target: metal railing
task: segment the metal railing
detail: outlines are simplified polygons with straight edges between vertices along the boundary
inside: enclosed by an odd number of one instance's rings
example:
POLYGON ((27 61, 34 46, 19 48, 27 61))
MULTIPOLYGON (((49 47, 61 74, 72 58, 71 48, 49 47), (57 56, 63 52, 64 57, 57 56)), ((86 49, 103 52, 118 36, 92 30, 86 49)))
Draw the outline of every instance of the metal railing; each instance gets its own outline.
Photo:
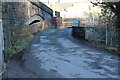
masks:
POLYGON ((85 38, 90 41, 97 42, 95 43, 101 42, 106 45, 113 47, 119 47, 120 46, 119 42, 120 44, 119 40, 120 34, 119 36, 120 32, 120 29, 116 28, 111 28, 106 25, 102 25, 104 26, 90 27, 86 27, 85 30, 85 38))
POLYGON ((120 29, 116 28, 107 28, 106 32, 107 30, 106 35, 106 45, 109 45, 115 47, 119 47, 120 45, 119 39, 120 37, 120 29))

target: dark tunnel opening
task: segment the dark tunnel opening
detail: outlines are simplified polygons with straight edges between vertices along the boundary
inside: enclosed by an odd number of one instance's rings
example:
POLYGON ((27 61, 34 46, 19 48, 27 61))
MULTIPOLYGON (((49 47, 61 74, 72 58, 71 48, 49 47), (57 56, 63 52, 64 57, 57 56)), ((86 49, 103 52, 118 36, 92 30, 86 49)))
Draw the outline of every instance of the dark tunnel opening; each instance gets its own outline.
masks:
POLYGON ((35 23, 40 22, 40 20, 35 20, 28 25, 31 25, 35 23))

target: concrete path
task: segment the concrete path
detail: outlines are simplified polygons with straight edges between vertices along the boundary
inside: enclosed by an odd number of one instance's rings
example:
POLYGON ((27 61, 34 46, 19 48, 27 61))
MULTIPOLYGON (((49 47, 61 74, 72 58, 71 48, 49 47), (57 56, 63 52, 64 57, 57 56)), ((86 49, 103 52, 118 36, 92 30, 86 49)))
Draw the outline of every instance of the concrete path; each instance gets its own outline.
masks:
POLYGON ((22 64, 18 64, 17 62, 11 62, 14 63, 10 66, 12 67, 13 65, 17 67, 12 70, 9 70, 8 73, 8 77, 13 78, 118 78, 118 72, 119 58, 108 53, 107 52, 99 51, 93 48, 91 48, 87 45, 85 44, 83 40, 79 40, 72 37, 71 34, 71 29, 49 29, 51 30, 47 30, 41 33, 37 36, 36 37, 30 47, 29 51, 23 57, 23 59, 22 64), (17 69, 17 73, 16 71, 17 69))

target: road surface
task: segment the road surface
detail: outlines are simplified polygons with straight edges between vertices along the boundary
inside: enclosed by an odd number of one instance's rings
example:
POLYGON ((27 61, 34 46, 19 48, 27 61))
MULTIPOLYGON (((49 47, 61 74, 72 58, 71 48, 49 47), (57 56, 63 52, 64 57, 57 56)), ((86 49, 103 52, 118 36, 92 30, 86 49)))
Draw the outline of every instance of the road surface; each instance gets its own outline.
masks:
POLYGON ((79 40, 72 37, 71 34, 71 29, 49 29, 37 35, 35 39, 33 41, 28 52, 24 55, 22 60, 23 60, 19 65, 19 63, 15 61, 11 61, 11 63, 7 66, 9 66, 8 73, 8 77, 11 78, 118 78, 120 75, 118 75, 119 70, 118 68, 119 58, 110 54, 106 52, 97 50, 85 44, 83 40, 79 40), (14 68, 11 67, 14 66, 14 68))

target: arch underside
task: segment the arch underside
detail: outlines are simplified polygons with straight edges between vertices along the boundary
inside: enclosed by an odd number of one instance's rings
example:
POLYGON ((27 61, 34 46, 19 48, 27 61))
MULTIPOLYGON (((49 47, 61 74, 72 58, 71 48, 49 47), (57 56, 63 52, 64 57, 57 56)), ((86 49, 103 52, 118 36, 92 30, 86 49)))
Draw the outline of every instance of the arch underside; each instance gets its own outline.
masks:
POLYGON ((40 17, 42 16, 36 15, 32 16, 26 23, 26 25, 32 25, 32 24, 45 20, 42 18, 40 17))

